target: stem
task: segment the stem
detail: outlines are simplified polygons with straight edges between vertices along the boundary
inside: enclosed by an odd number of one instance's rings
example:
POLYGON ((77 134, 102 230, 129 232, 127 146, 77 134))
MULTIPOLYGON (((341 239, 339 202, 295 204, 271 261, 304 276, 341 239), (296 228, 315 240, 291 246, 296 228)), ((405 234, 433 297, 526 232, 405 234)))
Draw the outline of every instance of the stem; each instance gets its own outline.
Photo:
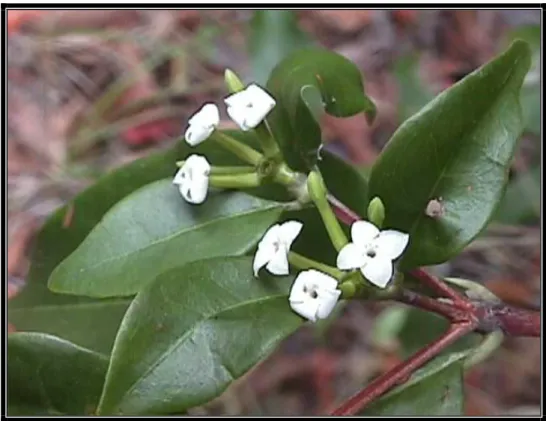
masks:
POLYGON ((471 308, 471 306, 468 301, 457 292, 451 288, 446 284, 438 278, 424 271, 423 269, 418 268, 408 272, 413 276, 429 287, 433 289, 442 296, 449 298, 453 301, 453 305, 462 309, 467 310, 471 308))
POLYGON ((484 301, 473 301, 474 312, 479 322, 477 329, 482 332, 490 332, 499 329, 503 331, 506 335, 522 337, 541 337, 541 315, 540 311, 534 311, 518 308, 501 303, 491 303, 484 301))
POLYGON ((397 297, 394 297, 397 301, 432 312, 442 316, 452 321, 459 321, 467 317, 467 313, 455 307, 449 303, 445 303, 429 297, 422 295, 410 290, 402 289, 397 297))
POLYGON ((327 200, 331 205, 335 214, 344 224, 349 225, 353 223, 362 219, 360 216, 346 206, 331 194, 327 194, 327 200))
POLYGON ((306 257, 294 252, 290 251, 288 257, 290 264, 301 270, 310 269, 315 269, 319 271, 323 272, 335 278, 339 281, 344 277, 344 273, 336 268, 329 266, 306 257))
POLYGON ((338 252, 349 242, 339 223, 327 199, 327 190, 321 175, 315 171, 311 171, 308 176, 307 183, 309 194, 316 206, 319 212, 331 240, 334 246, 338 252))
POLYGON ((292 171, 283 161, 278 166, 274 178, 275 181, 286 186, 293 186, 298 180, 297 174, 292 171))
MULTIPOLYGON (((210 175, 232 175, 250 173, 256 171, 255 167, 249 166, 211 166, 210 175)), ((180 168, 184 165, 185 161, 186 160, 176 161, 176 165, 180 168)))
POLYGON ((209 175, 209 181, 210 185, 214 187, 231 189, 236 188, 250 188, 259 186, 262 183, 257 173, 252 173, 229 174, 221 175, 209 175))
POLYGON ((334 410, 330 415, 334 416, 355 415, 361 411, 369 403, 382 395, 398 383, 405 382, 410 375, 440 353, 444 349, 451 344, 474 329, 475 324, 471 322, 465 322, 453 325, 439 338, 411 356, 410 358, 406 360, 368 384, 368 386, 334 410))
POLYGON ((262 148, 264 152, 267 157, 275 157, 281 154, 278 146, 273 137, 266 120, 264 119, 254 130, 260 142, 262 148))
POLYGON ((211 137, 216 141, 223 147, 231 152, 242 160, 256 166, 263 158, 263 155, 257 151, 234 138, 218 130, 216 130, 212 133, 211 137))

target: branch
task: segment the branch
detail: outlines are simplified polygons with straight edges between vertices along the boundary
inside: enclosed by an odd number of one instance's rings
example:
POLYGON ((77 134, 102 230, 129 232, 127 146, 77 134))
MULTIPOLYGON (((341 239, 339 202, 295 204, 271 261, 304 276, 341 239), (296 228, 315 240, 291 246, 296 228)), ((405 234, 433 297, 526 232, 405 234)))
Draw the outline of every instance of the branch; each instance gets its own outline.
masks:
POLYGON ((447 332, 439 338, 411 356, 410 358, 396 366, 370 383, 362 390, 331 412, 332 416, 354 415, 358 414, 367 404, 379 397, 394 386, 400 383, 404 383, 412 373, 436 356, 444 349, 466 334, 475 329, 475 323, 469 322, 464 322, 457 324, 451 325, 447 332))
POLYGON ((541 316, 540 311, 535 311, 518 308, 502 303, 492 303, 484 301, 473 301, 474 313, 478 320, 477 330, 481 332, 491 332, 497 329, 501 329, 505 335, 524 337, 541 337, 541 316))
MULTIPOLYGON (((447 332, 435 341, 428 345, 408 359, 375 380, 332 412, 331 415, 354 415, 360 412, 366 405, 386 392, 394 386, 405 382, 413 372, 436 356, 444 349, 455 341, 468 333, 475 331, 486 333, 501 330, 507 335, 540 337, 541 331, 540 312, 530 311, 509 306, 501 302, 481 300, 471 300, 467 297, 462 295, 438 278, 431 275, 418 267, 409 273, 437 293, 443 300, 432 298, 407 289, 400 289, 393 299, 440 315, 450 320, 451 325, 447 332)), ((327 198, 337 218, 346 224, 351 224, 361 219, 358 215, 330 194, 327 198)))

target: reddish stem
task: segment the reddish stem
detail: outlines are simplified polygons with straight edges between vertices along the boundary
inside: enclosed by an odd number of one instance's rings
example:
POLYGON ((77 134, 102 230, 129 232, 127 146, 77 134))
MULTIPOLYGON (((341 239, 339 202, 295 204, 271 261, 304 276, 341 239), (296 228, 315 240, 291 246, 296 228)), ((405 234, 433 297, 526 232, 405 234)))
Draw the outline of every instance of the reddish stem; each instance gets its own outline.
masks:
MULTIPOLYGON (((512 307, 504 304, 484 301, 471 301, 451 288, 440 279, 429 274, 421 269, 415 269, 409 273, 447 299, 451 302, 444 302, 403 289, 395 299, 402 302, 442 315, 451 321, 451 326, 445 334, 416 353, 410 358, 370 383, 367 387, 352 397, 331 413, 331 415, 354 415, 362 410, 367 404, 387 391, 395 385, 405 382, 413 372, 437 355, 445 348, 458 339, 471 331, 491 332, 501 328, 505 334, 517 336, 540 336, 540 313, 512 307)), ((361 219, 357 214, 331 195, 326 196, 337 217, 346 224, 351 224, 361 219)))
POLYGON ((470 332, 475 328, 475 323, 471 322, 465 322, 451 325, 447 332, 439 338, 411 356, 411 357, 379 377, 370 383, 362 390, 334 410, 330 415, 336 416, 351 415, 356 415, 369 403, 382 395, 397 384, 405 382, 414 371, 421 367, 437 355, 444 349, 458 339, 470 332))
POLYGON ((470 303, 456 291, 450 287, 445 283, 438 278, 428 273, 422 269, 417 268, 410 271, 410 275, 411 275, 418 279, 424 284, 433 289, 440 295, 444 297, 450 298, 453 302, 454 306, 464 310, 470 310, 472 307, 470 303))
POLYGON ((477 330, 484 332, 490 332, 497 329, 501 329, 506 335, 514 336, 541 337, 541 313, 538 311, 532 311, 509 306, 503 303, 492 303, 480 301, 478 302, 473 302, 474 312, 479 322, 477 330))

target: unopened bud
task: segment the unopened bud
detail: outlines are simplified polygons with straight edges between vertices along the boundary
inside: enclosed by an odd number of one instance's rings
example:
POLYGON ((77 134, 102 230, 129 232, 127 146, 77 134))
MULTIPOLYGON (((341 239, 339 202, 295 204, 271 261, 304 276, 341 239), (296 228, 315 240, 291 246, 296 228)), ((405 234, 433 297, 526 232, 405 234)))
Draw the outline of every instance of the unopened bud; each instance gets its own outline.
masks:
POLYGON ((233 94, 244 90, 245 86, 239 77, 231 70, 226 68, 224 76, 225 82, 229 92, 233 94))
POLYGON ((379 228, 381 228, 384 221, 385 215, 385 208, 383 203, 379 197, 375 197, 370 201, 367 212, 368 216, 368 220, 379 228))

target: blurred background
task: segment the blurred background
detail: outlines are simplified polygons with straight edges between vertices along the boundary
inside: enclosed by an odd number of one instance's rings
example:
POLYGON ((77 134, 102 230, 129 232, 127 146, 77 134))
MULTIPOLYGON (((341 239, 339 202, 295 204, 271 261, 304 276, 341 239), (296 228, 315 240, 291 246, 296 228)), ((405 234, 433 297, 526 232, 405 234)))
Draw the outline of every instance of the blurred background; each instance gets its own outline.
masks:
MULTIPOLYGON (((506 196, 487 230, 452 262, 432 268, 438 275, 464 277, 480 281, 508 303, 540 309, 540 197, 541 191, 540 10, 318 10, 314 11, 190 10, 47 11, 13 10, 8 12, 8 296, 13 298, 24 285, 34 236, 46 217, 107 171, 157 150, 171 146, 183 134, 188 117, 206 101, 217 101, 226 94, 222 76, 226 67, 233 69, 246 81, 265 83, 270 70, 285 55, 301 47, 316 45, 332 49, 356 63, 365 76, 366 90, 378 105, 378 119, 369 127, 362 115, 346 119, 325 118, 322 125, 326 147, 358 165, 364 176, 383 146, 400 124, 436 95, 502 51, 515 38, 527 39, 534 51, 533 68, 526 78, 521 97, 527 126, 511 169, 506 196)), ((391 303, 351 303, 341 307, 328 323, 305 327, 287 340, 273 355, 230 387, 222 396, 205 406, 190 410, 190 414, 258 415, 323 414, 377 375, 384 372, 443 331, 445 324, 438 318, 391 303)), ((539 415, 541 398, 540 340, 511 337, 489 360, 466 373, 466 415, 539 415)), ((231 125, 224 114, 224 128, 231 125)))

